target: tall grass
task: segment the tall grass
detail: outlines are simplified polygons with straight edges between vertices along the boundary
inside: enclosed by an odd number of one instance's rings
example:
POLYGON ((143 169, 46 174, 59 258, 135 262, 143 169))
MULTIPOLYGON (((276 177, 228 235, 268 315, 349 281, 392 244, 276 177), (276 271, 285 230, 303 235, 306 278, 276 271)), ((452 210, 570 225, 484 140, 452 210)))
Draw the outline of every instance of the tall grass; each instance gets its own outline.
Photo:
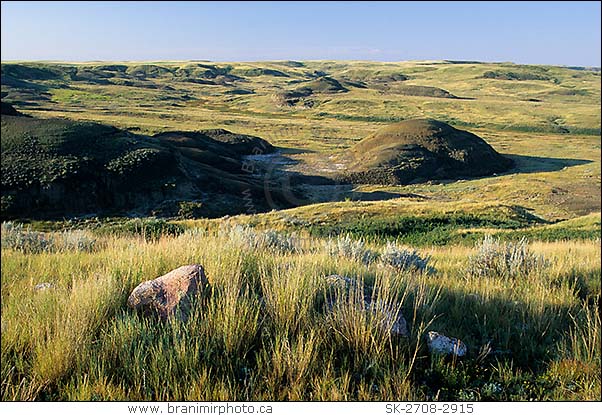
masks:
MULTIPOLYGON (((600 245, 586 241, 529 244, 526 249, 548 261, 544 272, 534 267, 508 285, 507 280, 469 274, 470 257, 477 254, 479 247, 454 246, 422 248, 419 258, 431 258, 437 265, 433 273, 417 272, 407 267, 382 266, 381 260, 364 261, 358 256, 332 253, 326 240, 310 238, 299 241, 301 249, 282 248, 287 243, 244 244, 234 235, 217 231, 191 231, 149 239, 122 234, 98 236, 94 250, 65 249, 33 253, 14 246, 2 245, 2 399, 7 400, 273 400, 552 399, 597 399, 600 391, 600 317, 595 308, 601 291, 593 276, 600 275, 600 245), (189 320, 165 322, 139 316, 126 308, 127 295, 139 282, 157 277, 182 264, 202 263, 211 282, 211 295, 196 299, 189 320), (423 336, 429 329, 462 339, 469 347, 467 358, 457 360, 429 357, 423 336), (390 329, 399 313, 408 321, 409 337, 395 336, 390 329), (325 276, 335 274, 345 276, 354 283, 331 287, 325 276), (32 288, 40 282, 52 282, 53 288, 37 291, 32 288)), ((384 246, 376 243, 362 247, 382 255, 384 246)), ((279 241, 290 237, 281 233, 279 241)))

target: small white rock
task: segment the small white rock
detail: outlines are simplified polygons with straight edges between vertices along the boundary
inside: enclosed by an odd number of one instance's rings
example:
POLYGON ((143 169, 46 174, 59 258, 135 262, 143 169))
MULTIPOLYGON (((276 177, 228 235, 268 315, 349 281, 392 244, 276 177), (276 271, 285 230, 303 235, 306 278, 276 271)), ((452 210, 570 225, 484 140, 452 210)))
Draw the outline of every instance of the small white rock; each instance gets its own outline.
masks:
POLYGON ((43 282, 45 283, 40 283, 34 286, 34 291, 44 291, 46 290, 55 288, 55 284, 47 282, 43 282))
POLYGON ((461 340, 454 338, 450 338, 437 332, 431 331, 427 333, 427 344, 430 352, 432 353, 454 355, 460 357, 464 357, 467 351, 467 347, 461 340))

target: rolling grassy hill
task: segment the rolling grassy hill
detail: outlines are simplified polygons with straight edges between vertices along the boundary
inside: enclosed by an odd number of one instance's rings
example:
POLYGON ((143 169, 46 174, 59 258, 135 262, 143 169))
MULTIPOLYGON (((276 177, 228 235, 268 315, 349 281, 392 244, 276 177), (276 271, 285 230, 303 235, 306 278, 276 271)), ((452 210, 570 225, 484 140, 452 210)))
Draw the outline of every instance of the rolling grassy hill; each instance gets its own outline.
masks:
MULTIPOLYGON (((433 187, 429 184, 395 189, 401 193, 435 193, 440 197, 455 199, 470 198, 478 192, 484 200, 502 200, 526 207, 549 219, 564 219, 599 210, 600 162, 600 71, 545 66, 438 61, 387 63, 365 62, 301 62, 294 64, 283 61, 252 63, 170 62, 73 64, 69 63, 6 63, 2 65, 3 101, 13 104, 23 112, 38 117, 59 116, 75 120, 100 122, 132 132, 150 135, 171 130, 195 131, 201 129, 220 128, 261 137, 278 147, 292 160, 291 169, 313 171, 330 163, 328 159, 385 125, 412 118, 432 118, 480 136, 501 154, 513 160, 516 166, 512 174, 433 187), (440 88, 461 99, 407 94, 403 88, 440 88), (281 105, 276 97, 290 99, 293 92, 295 105, 281 105), (332 85, 344 88, 347 92, 331 93, 332 85), (244 94, 230 93, 238 90, 253 92, 244 94), (310 95, 303 95, 312 88, 310 95)), ((311 188, 309 194, 320 193, 311 188)))
POLYGON ((600 204, 600 73, 597 69, 457 61, 392 62, 282 61, 242 63, 193 61, 189 62, 4 62, 2 66, 2 206, 27 224, 2 224, 2 400, 600 400, 600 204), (414 133, 400 144, 399 125, 415 125, 410 119, 431 119, 444 130, 481 137, 496 157, 477 156, 474 165, 510 160, 506 168, 456 176, 431 176, 400 184, 368 180, 356 185, 337 178, 349 168, 342 156, 351 153, 361 168, 396 163, 400 145, 420 145, 414 133), (210 299, 193 307, 192 319, 164 324, 127 310, 126 298, 135 285, 188 263, 202 263, 213 287, 210 299), (408 338, 391 336, 365 306, 350 298, 332 313, 324 313, 325 277, 334 273, 354 280, 405 315, 409 330, 408 338), (431 355, 423 341, 431 329, 466 341, 469 354, 460 359, 431 355), (62 220, 35 220, 57 206, 62 220), (87 216, 97 207, 118 205, 120 209, 87 216), (65 198, 65 183, 72 185, 71 198, 65 198), (405 267, 410 260, 429 267, 405 267))
MULTIPOLYGON (((5 104, 2 116, 2 216, 6 218, 61 217, 72 215, 97 215, 137 213, 141 215, 188 215, 219 216, 229 213, 237 213, 245 195, 253 202, 256 209, 268 209, 266 201, 261 196, 264 184, 244 172, 243 157, 252 154, 257 147, 266 153, 273 151, 272 145, 257 137, 235 134, 223 129, 192 132, 171 131, 151 136, 140 135, 98 123, 72 121, 67 119, 26 117, 5 104)), ((278 203, 278 192, 274 192, 271 203, 278 203)))

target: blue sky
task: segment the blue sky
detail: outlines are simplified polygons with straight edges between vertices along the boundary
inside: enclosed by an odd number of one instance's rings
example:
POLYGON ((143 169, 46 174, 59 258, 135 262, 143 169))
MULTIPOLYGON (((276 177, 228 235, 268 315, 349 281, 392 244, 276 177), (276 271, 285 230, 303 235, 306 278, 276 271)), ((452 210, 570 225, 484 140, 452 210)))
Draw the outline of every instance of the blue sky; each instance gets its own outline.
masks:
POLYGON ((172 60, 203 59, 219 61, 249 61, 279 59, 348 59, 390 61, 433 59, 447 59, 590 66, 601 66, 601 10, 599 2, 254 2, 102 2, 65 3, 61 2, 2 2, 1 19, 1 60, 172 60))

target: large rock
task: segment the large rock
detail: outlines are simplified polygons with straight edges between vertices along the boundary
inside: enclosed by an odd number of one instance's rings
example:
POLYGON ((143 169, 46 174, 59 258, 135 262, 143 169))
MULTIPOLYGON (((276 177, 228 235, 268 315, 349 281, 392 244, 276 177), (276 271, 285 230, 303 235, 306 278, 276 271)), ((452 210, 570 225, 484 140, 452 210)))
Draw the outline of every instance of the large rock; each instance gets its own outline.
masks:
POLYGON ((434 331, 429 331, 426 336, 427 343, 430 353, 437 354, 454 355, 458 357, 462 357, 466 355, 467 351, 467 346, 460 339, 450 338, 444 335, 434 331))
POLYGON ((133 290, 128 299, 128 306, 136 310, 141 311, 146 314, 151 314, 156 313, 161 319, 165 320, 178 312, 177 317, 184 320, 187 318, 187 313, 192 299, 197 293, 201 292, 207 288, 209 284, 208 280, 201 265, 195 264, 180 267, 162 276, 150 281, 146 281, 140 284, 133 290))

